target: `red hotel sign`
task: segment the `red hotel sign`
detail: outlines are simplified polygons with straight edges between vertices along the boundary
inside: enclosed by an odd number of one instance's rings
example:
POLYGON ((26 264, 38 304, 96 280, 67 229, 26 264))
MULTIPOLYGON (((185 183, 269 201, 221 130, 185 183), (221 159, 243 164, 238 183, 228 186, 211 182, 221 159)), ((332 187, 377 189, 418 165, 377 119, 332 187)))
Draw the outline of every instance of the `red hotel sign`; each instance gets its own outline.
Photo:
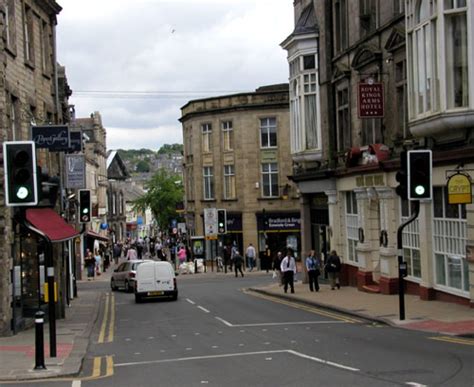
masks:
POLYGON ((358 88, 358 112, 359 118, 375 118, 384 116, 384 100, 383 83, 359 83, 358 88))

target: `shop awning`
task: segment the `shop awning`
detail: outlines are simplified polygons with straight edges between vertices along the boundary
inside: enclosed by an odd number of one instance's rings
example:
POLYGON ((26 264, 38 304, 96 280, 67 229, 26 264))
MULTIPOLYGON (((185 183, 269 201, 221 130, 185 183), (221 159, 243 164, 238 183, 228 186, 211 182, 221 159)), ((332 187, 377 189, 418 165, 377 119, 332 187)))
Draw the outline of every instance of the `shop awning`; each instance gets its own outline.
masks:
POLYGON ((60 216, 55 211, 50 208, 33 208, 26 210, 26 220, 41 234, 43 234, 53 242, 60 242, 68 240, 80 235, 81 234, 77 231, 60 216))
POLYGON ((102 241, 108 242, 109 240, 109 238, 101 235, 91 230, 87 230, 85 234, 85 235, 94 239, 96 239, 102 241))

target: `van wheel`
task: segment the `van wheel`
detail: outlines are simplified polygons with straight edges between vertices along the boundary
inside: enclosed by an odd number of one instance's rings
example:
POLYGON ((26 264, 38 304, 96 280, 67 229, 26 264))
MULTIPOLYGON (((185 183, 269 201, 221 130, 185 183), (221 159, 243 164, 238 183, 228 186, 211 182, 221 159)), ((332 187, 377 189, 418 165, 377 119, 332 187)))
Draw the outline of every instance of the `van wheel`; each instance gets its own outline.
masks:
POLYGON ((142 301, 142 299, 140 295, 136 294, 135 295, 135 302, 137 303, 141 303, 142 301))
POLYGON ((111 289, 112 291, 116 291, 117 289, 117 285, 116 287, 115 282, 112 278, 111 283, 111 289))
POLYGON ((176 301, 178 298, 178 293, 177 292, 173 294, 171 299, 173 300, 171 301, 176 301))
POLYGON ((129 282, 130 281, 125 281, 125 286, 124 284, 125 290, 126 293, 130 293, 131 292, 131 288, 129 282))

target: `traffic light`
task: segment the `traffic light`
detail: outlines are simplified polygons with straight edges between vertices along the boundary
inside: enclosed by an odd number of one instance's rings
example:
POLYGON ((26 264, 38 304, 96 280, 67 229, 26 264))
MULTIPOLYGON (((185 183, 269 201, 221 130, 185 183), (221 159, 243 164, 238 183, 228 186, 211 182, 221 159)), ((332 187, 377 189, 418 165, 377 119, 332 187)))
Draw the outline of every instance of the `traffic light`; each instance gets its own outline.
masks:
POLYGON ((400 154, 400 170, 396 174, 396 179, 399 184, 396 188, 396 194, 404 200, 408 200, 408 179, 407 156, 407 152, 403 150, 400 154))
POLYGON ((413 150, 408 152, 408 198, 411 200, 430 200, 432 197, 432 154, 431 150, 413 150))
POLYGON ((91 195, 90 190, 79 190, 79 222, 82 223, 87 223, 91 221, 91 212, 92 208, 91 203, 91 195))
POLYGON ((49 207, 54 208, 58 197, 59 188, 60 184, 59 177, 55 176, 51 176, 47 173, 42 172, 42 169, 39 165, 37 168, 38 192, 38 207, 49 207))
POLYGON ((6 206, 33 206, 37 204, 38 200, 36 166, 36 162, 35 145, 33 141, 14 141, 10 142, 4 142, 3 146, 5 182, 6 206))
POLYGON ((226 210, 224 209, 218 209, 218 234, 226 234, 227 232, 227 221, 226 210))

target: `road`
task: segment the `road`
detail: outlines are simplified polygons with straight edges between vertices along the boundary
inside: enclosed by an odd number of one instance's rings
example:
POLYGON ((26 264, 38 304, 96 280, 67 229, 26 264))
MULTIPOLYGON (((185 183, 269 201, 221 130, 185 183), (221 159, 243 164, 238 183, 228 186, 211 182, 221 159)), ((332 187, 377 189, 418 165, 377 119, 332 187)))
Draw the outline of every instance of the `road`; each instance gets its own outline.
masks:
POLYGON ((160 300, 136 305, 133 295, 120 292, 111 292, 104 283, 96 285, 103 286, 103 312, 98 320, 82 375, 74 379, 41 384, 55 386, 223 386, 227 387, 256 386, 402 386, 473 386, 474 355, 471 346, 437 340, 436 335, 390 327, 308 306, 293 304, 287 301, 246 292, 246 288, 269 281, 268 277, 258 276, 239 278, 222 275, 179 277, 179 299, 175 302, 160 300))

